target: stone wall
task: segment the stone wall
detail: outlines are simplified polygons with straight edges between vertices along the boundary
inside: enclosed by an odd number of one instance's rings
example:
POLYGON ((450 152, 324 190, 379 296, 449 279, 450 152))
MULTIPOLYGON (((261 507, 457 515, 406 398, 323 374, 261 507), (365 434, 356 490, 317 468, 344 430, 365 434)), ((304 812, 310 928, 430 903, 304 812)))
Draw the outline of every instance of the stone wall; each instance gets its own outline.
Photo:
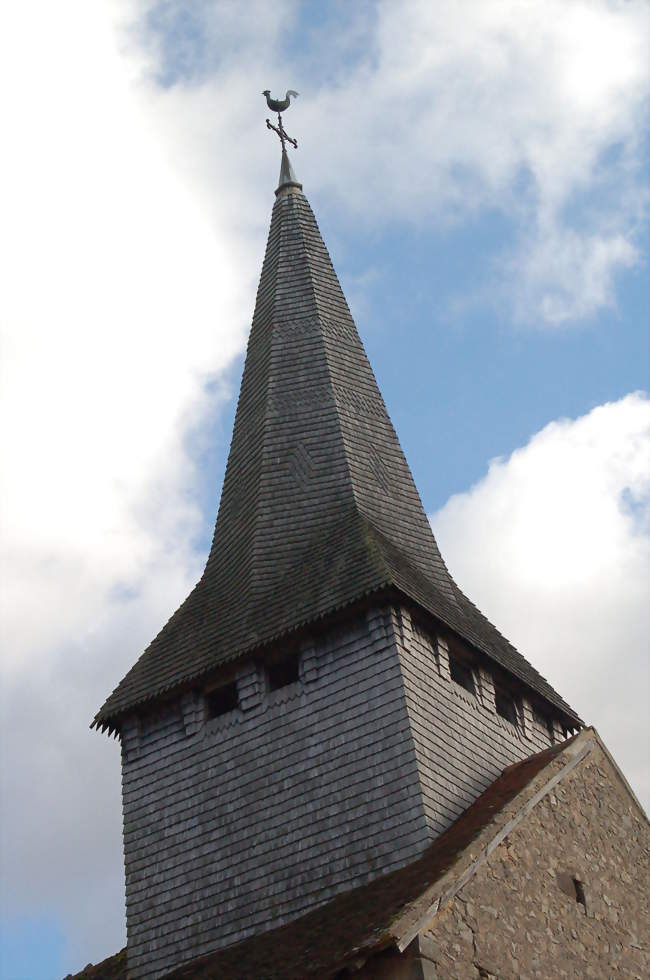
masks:
MULTIPOLYGON (((458 895, 433 918, 418 940, 423 974, 426 979, 465 980, 483 978, 506 980, 577 978, 644 978, 650 976, 650 866, 650 831, 647 823, 601 749, 596 747, 569 775, 545 796, 489 857, 458 895)), ((553 765, 556 771, 563 767, 562 757, 553 765)))

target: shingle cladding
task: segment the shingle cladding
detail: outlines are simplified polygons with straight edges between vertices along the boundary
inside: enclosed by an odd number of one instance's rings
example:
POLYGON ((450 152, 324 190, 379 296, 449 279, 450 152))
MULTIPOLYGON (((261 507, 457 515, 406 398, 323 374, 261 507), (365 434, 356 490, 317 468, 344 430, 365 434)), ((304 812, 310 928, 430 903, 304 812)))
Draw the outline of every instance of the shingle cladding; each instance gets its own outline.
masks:
POLYGON ((186 683, 238 656, 373 593, 389 589, 402 592, 576 721, 579 717, 459 590, 442 560, 409 469, 310 206, 298 184, 280 188, 273 211, 213 543, 201 580, 101 708, 94 723, 114 725, 133 707, 186 683))
POLYGON ((206 720, 200 695, 192 711, 178 701, 161 702, 159 711, 125 720, 122 735, 123 754, 122 779, 129 978, 153 980, 178 964, 286 922, 350 889, 416 859, 430 841, 390 609, 376 609, 338 626, 302 651, 299 682, 270 692, 259 664, 249 660, 236 665, 240 707, 222 717, 206 720))

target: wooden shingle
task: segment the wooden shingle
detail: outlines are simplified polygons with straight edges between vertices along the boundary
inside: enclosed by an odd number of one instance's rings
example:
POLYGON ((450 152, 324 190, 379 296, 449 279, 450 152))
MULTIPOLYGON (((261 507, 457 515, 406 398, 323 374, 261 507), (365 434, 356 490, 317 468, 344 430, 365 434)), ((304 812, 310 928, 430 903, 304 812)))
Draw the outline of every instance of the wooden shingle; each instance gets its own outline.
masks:
POLYGON ((555 706, 568 721, 579 722, 578 716, 527 661, 466 598, 451 577, 440 554, 409 469, 310 206, 298 183, 279 188, 273 211, 213 543, 201 580, 101 708, 92 724, 117 729, 123 716, 137 706, 188 684, 225 663, 374 594, 390 591, 407 597, 555 706))

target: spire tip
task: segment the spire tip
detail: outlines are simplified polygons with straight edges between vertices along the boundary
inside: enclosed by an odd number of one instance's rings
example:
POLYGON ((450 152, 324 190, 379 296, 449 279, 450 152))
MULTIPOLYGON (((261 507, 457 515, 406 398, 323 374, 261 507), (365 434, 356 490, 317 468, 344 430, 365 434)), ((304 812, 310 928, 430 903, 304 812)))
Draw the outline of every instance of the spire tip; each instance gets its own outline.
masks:
POLYGON ((282 151, 282 155, 280 173, 278 185, 275 193, 278 194, 284 189, 293 187, 302 190, 302 185, 297 179, 285 147, 283 144, 282 151))

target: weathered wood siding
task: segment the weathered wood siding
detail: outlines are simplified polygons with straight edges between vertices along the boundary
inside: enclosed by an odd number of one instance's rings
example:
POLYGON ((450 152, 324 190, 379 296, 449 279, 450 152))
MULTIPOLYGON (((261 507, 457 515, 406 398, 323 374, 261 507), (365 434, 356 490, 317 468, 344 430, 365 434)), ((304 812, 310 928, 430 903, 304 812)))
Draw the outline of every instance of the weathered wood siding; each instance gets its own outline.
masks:
POLYGON ((491 673, 477 665, 475 697, 450 679, 448 648, 442 636, 413 623, 407 609, 384 609, 337 630, 302 652, 300 682, 275 692, 267 693, 262 666, 244 663, 237 675, 240 709, 206 723, 202 694, 187 695, 155 716, 134 721, 123 731, 123 790, 129 972, 132 978, 156 978, 173 966, 288 921, 349 889, 414 860, 508 765, 550 745, 551 735, 523 698, 520 726, 516 728, 496 713, 491 673))
POLYGON ((261 669, 249 664, 238 673, 241 710, 204 723, 201 697, 187 696, 155 718, 134 721, 123 733, 123 792, 129 976, 155 978, 174 965, 276 925, 328 900, 335 893, 413 860, 429 841, 391 616, 389 612, 373 614, 303 652, 300 684, 266 694, 261 669))
MULTIPOLYGON (((507 766, 549 746, 552 742, 549 731, 533 717, 532 707, 522 698, 523 715, 520 726, 516 728, 496 713, 491 673, 482 666, 475 670, 476 697, 451 680, 447 644, 441 636, 413 622, 407 610, 401 609, 394 616, 394 629, 399 651, 412 736, 414 741, 424 804, 431 840, 448 827, 507 766)), ((562 738, 561 732, 556 728, 555 737, 562 738)))

